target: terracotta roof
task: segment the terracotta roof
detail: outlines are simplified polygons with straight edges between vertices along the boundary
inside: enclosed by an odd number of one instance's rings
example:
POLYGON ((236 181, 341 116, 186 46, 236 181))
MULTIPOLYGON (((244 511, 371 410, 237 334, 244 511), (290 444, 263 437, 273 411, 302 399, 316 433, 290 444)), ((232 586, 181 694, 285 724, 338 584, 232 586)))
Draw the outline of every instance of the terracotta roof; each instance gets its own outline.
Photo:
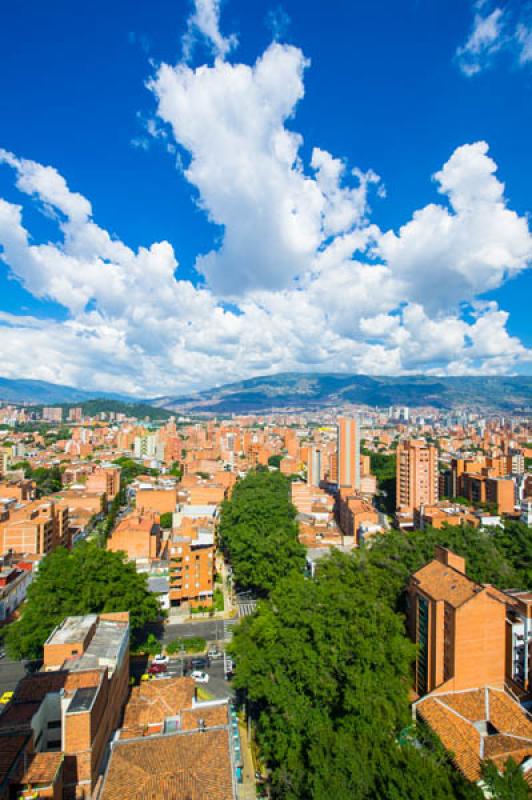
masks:
POLYGON ((422 592, 437 601, 442 599, 454 607, 459 607, 481 591, 482 587, 462 573, 451 567, 443 564, 437 560, 433 560, 413 574, 413 578, 422 592))
POLYGON ((4 783, 13 769, 20 755, 24 749, 29 739, 28 734, 10 735, 0 735, 0 787, 4 783))
POLYGON ((97 686, 101 679, 101 669, 95 669, 76 672, 69 672, 65 670, 60 670, 48 672, 38 672, 23 678, 17 686, 14 698, 16 702, 41 702, 48 692, 58 692, 61 688, 68 692, 73 691, 78 688, 97 686))
POLYGON ((20 778, 20 783, 25 784, 52 784, 64 759, 64 754, 61 752, 39 752, 32 756, 30 761, 25 771, 20 778))
POLYGON ((203 732, 174 734, 116 743, 112 750, 100 800, 123 800, 124 796, 131 800, 234 800, 232 770, 229 746, 229 735, 227 729, 217 729, 203 732))
POLYGON ((455 765, 469 780, 476 781, 480 778, 482 760, 490 759, 501 768, 510 756, 519 764, 532 755, 532 723, 522 707, 501 690, 487 688, 437 695, 429 695, 417 703, 416 711, 438 736, 447 750, 451 752, 455 765))
POLYGON ((228 714, 228 704, 201 707, 185 710, 181 713, 181 728, 186 731, 199 728, 199 721, 202 720, 206 728, 227 725, 229 721, 228 714))
POLYGON ((4 712, 0 716, 0 729, 7 729, 15 726, 18 727, 27 725, 29 727, 31 720, 40 707, 40 702, 11 702, 4 712))
POLYGON ((163 722, 166 718, 178 715, 182 710, 191 708, 195 692, 195 684, 193 679, 189 677, 156 680, 144 682, 132 689, 130 698, 124 710, 124 717, 123 728, 139 730, 151 723, 163 722))

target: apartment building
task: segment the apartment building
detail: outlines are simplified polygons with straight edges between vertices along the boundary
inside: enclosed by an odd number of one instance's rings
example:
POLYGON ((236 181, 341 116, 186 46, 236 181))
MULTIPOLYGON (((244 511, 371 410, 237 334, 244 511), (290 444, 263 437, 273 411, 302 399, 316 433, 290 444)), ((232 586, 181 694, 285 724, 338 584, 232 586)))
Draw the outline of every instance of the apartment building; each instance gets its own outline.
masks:
POLYGON ((351 495, 343 496, 341 493, 338 497, 338 515, 339 525, 342 531, 344 539, 344 544, 360 545, 359 530, 362 524, 366 523, 372 526, 379 526, 379 514, 371 502, 363 497, 351 495))
POLYGON ((433 560, 412 575, 408 587, 408 621, 411 638, 418 646, 414 686, 420 696, 436 690, 440 692, 464 690, 486 685, 504 687, 506 668, 505 648, 506 604, 504 595, 493 587, 479 585, 465 575, 465 560, 448 550, 438 546, 433 560))
POLYGON ((120 490, 120 476, 121 472, 120 467, 113 465, 103 465, 96 468, 92 473, 88 475, 85 486, 88 492, 95 492, 105 494, 108 502, 112 502, 120 490))
POLYGON ((42 419, 51 422, 61 422, 63 415, 63 411, 61 407, 44 407, 42 411, 42 419))
POLYGON ((151 561, 161 557, 161 531, 158 514, 151 512, 141 512, 135 511, 120 520, 112 532, 107 542, 107 549, 113 552, 124 551, 129 560, 140 561, 151 561))
POLYGON ((173 531, 168 547, 170 582, 169 599, 172 606, 178 606, 188 603, 191 607, 202 606, 210 607, 213 602, 215 567, 215 539, 212 518, 200 518, 183 517, 179 527, 173 531))
POLYGON ((519 694, 523 692, 532 693, 532 591, 508 590, 505 593, 507 601, 506 636, 506 668, 507 676, 519 694))
POLYGON ((404 513, 410 513, 424 505, 433 505, 437 502, 439 486, 438 479, 438 457, 437 448, 422 441, 414 440, 407 440, 399 443, 397 448, 396 487, 396 502, 398 511, 404 513))
POLYGON ((15 612, 25 599, 28 587, 32 580, 33 574, 32 563, 20 562, 10 566, 2 566, 0 569, 0 625, 10 620, 11 615, 15 612))
POLYGON ((339 417, 337 421, 338 428, 337 445, 337 452, 338 456, 337 467, 337 473, 338 489, 351 490, 352 493, 360 490, 360 435, 358 418, 339 417))
POLYGON ((177 483, 175 479, 169 478, 162 478, 154 480, 147 480, 142 477, 132 484, 132 488, 135 492, 135 505, 137 510, 141 512, 151 512, 161 514, 174 512, 177 504, 177 483))
POLYGON ((512 478, 490 477, 483 475, 467 473, 462 476, 461 487, 461 495, 474 504, 486 504, 495 506, 499 514, 514 512, 515 502, 515 485, 512 478))
POLYGON ((46 555, 60 545, 70 547, 69 528, 69 509, 57 501, 44 498, 40 500, 11 506, 0 518, 0 555, 9 553, 46 555))
POLYGON ((125 612, 66 618, 45 642, 43 671, 26 676, 18 685, 13 698, 0 716, 0 747, 9 742, 9 762, 3 776, 10 797, 39 790, 38 796, 68 800, 90 800, 96 796, 96 787, 103 768, 108 742, 119 723, 128 694, 129 674, 129 615, 125 612))
POLYGON ((424 505, 414 511, 414 527, 420 530, 423 530, 428 527, 439 529, 447 525, 451 526, 464 525, 475 527, 480 527, 480 520, 479 516, 473 513, 470 508, 449 502, 443 502, 433 505, 424 505))

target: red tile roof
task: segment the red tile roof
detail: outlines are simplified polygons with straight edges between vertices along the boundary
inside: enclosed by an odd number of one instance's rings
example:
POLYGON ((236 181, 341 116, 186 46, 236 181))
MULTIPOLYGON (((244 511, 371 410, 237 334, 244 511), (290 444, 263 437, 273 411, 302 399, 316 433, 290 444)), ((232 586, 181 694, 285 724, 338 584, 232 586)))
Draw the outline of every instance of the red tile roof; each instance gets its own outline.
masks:
POLYGON ((491 759, 498 767, 502 767, 508 758, 512 757, 518 764, 532 756, 532 722, 521 706, 501 690, 486 687, 469 691, 428 695, 416 704, 416 711, 419 715, 439 737, 446 749, 450 751, 455 765, 469 780, 476 781, 480 778, 482 760, 491 759))
POLYGON ((100 800, 156 800, 234 800, 233 781, 228 729, 212 729, 204 732, 184 733, 118 742, 113 748, 100 800))

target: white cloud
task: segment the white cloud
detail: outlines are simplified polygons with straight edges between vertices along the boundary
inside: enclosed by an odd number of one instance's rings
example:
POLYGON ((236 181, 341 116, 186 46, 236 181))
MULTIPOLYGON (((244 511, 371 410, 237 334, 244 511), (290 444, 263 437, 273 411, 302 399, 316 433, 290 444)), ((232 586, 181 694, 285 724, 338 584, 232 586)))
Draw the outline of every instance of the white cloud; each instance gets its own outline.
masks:
POLYGON ((472 30, 465 44, 457 49, 456 55, 459 66, 463 73, 468 76, 473 76, 490 64, 492 58, 503 46, 504 11, 500 8, 496 8, 484 17, 481 12, 475 14, 472 30))
POLYGON ((224 59, 233 48, 237 46, 238 41, 235 33, 225 38, 220 31, 220 0, 194 0, 194 11, 188 21, 188 29, 183 40, 183 49, 184 57, 187 61, 191 58, 197 35, 202 36, 209 44, 216 57, 224 59))
POLYGON ((515 34, 518 45, 519 57, 519 61, 522 66, 531 62, 532 62, 532 27, 528 26, 523 23, 517 25, 515 34))
POLYGON ((354 171, 354 187, 344 187, 345 166, 322 149, 314 148, 310 174, 306 173, 299 154, 303 139, 299 134, 286 127, 304 93, 303 74, 308 64, 299 48, 273 43, 253 67, 218 62, 212 67, 203 66, 194 70, 182 64, 173 67, 162 64, 150 86, 158 102, 158 116, 171 126, 176 142, 190 154, 190 163, 183 174, 198 189, 202 205, 212 222, 223 227, 223 246, 198 258, 197 267, 217 293, 233 296, 255 289, 276 289, 288 287, 295 277, 312 268, 312 258, 329 236, 346 232, 364 221, 368 185, 378 183, 378 177, 372 172, 354 171), (258 241, 268 244, 257 247, 258 241))
POLYGON ((530 362, 531 352, 507 332, 508 314, 493 303, 481 303, 478 297, 530 266, 532 245, 527 219, 510 209, 486 142, 459 146, 433 178, 442 200, 421 208, 397 231, 382 232, 370 220, 368 191, 382 188, 375 172, 352 169, 324 149, 313 147, 308 165, 303 162, 302 136, 287 126, 304 94, 305 57, 297 48, 273 44, 253 66, 216 61, 213 67, 160 66, 152 83, 160 120, 169 124, 176 144, 191 157, 183 175, 197 189, 199 205, 223 231, 219 246, 197 260, 207 282, 203 289, 181 278, 172 245, 163 241, 133 250, 93 221, 90 201, 71 189, 56 170, 2 151, 0 160, 14 169, 17 187, 57 222, 57 242, 37 242, 26 227, 23 207, 0 199, 0 256, 11 272, 35 297, 52 299, 68 309, 67 321, 40 320, 24 315, 0 313, 0 347, 3 375, 32 377, 89 387, 153 395, 182 392, 265 373, 299 370, 381 373, 496 373, 514 370, 530 362), (232 297, 236 310, 222 302, 232 297))
POLYGON ((504 196, 504 185, 495 177, 496 163, 487 155, 488 147, 484 141, 457 148, 449 160, 434 177, 440 193, 449 197, 450 209, 441 205, 431 204, 415 212, 412 220, 403 226, 397 234, 391 231, 384 234, 378 245, 378 250, 387 263, 396 279, 404 282, 407 299, 421 303, 432 312, 444 311, 457 307, 462 301, 471 302, 478 294, 498 288, 507 277, 516 275, 529 266, 532 256, 532 241, 526 217, 521 217, 507 207, 504 196))
POLYGON ((457 48, 455 55, 458 66, 466 76, 471 77, 492 66, 498 53, 510 54, 517 65, 523 67, 532 62, 532 28, 530 24, 530 5, 511 0, 502 8, 497 6, 493 8, 493 0, 477 0, 472 4, 475 11, 471 33, 463 46, 457 48))

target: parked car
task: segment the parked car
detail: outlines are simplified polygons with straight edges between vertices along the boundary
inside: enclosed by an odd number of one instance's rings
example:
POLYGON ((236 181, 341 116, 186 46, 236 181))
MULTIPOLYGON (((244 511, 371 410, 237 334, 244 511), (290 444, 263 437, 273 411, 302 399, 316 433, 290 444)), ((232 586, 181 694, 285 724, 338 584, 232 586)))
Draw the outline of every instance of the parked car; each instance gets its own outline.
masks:
POLYGON ((191 659, 191 665, 193 670, 203 670, 207 668, 210 664, 209 658, 201 657, 191 659))
POLYGON ((14 694, 14 692, 12 691, 5 691, 0 697, 0 704, 4 705, 8 703, 12 698, 14 694))
POLYGON ((152 664, 163 664, 165 665, 169 663, 169 657, 166 655, 160 654, 156 654, 153 659, 152 664))
POLYGON ((215 647, 211 647, 208 651, 208 658, 211 659, 217 659, 222 657, 223 653, 215 647))
POLYGON ((200 683, 205 684, 209 682, 209 675, 206 673, 199 670, 194 670, 191 674, 191 676, 196 683, 200 683))
POLYGON ((152 663, 148 670, 148 673, 153 675, 161 673, 165 673, 167 670, 167 665, 163 663, 152 663))

